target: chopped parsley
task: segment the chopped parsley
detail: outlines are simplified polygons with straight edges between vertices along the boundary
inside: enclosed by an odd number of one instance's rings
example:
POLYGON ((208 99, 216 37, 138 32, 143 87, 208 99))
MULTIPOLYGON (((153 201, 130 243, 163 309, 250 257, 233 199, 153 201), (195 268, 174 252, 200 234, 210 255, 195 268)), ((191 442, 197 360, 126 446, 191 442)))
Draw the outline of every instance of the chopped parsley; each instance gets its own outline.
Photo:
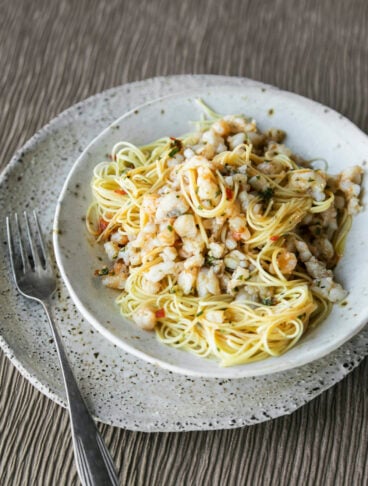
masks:
POLYGON ((273 305, 273 301, 272 297, 266 297, 268 298, 263 298, 262 300, 262 304, 265 305, 269 306, 273 305))
POLYGON ((260 195, 263 200, 263 201, 267 202, 273 197, 274 193, 274 189, 270 187, 269 187, 263 191, 260 192, 260 195))
POLYGON ((205 258, 205 264, 209 265, 213 265, 215 260, 215 258, 211 255, 207 254, 205 258))
POLYGON ((196 315, 197 317, 201 316, 204 312, 202 309, 201 311, 199 311, 196 315))
POLYGON ((107 267, 103 267, 102 269, 98 270, 95 271, 95 275, 97 276, 101 276, 108 275, 109 273, 109 271, 107 267))
POLYGON ((169 157, 173 157, 175 155, 180 151, 182 147, 182 143, 181 140, 171 137, 171 150, 169 153, 169 157))
POLYGON ((177 147, 173 148, 169 153, 169 157, 172 157, 180 151, 181 150, 177 147))
POLYGON ((170 225, 168 225, 167 228, 171 233, 173 231, 173 227, 170 225))

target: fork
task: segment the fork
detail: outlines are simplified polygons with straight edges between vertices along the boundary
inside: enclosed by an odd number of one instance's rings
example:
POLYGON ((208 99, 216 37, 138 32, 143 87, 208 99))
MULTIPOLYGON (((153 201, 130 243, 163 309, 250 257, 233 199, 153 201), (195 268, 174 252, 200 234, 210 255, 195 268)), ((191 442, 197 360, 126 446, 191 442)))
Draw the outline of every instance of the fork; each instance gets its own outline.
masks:
POLYGON ((73 374, 58 331, 52 317, 51 306, 51 298, 56 290, 56 280, 52 265, 51 258, 43 239, 36 212, 33 211, 34 224, 31 231, 28 213, 24 212, 24 217, 27 237, 24 236, 17 213, 14 217, 14 229, 9 217, 6 217, 7 235, 11 267, 18 291, 27 298, 35 300, 43 305, 51 328, 59 359, 64 380, 69 409, 73 442, 76 462, 79 475, 83 486, 118 486, 119 483, 113 462, 104 442, 91 416, 83 399, 73 374))

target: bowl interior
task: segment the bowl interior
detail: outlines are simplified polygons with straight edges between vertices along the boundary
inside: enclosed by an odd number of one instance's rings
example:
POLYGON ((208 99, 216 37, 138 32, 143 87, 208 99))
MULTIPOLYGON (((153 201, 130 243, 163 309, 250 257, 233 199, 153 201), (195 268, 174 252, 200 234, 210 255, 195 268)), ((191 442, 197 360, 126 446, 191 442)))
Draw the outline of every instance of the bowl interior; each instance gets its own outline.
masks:
POLYGON ((262 131, 273 126, 287 131, 286 144, 296 153, 307 159, 324 158, 328 163, 328 172, 335 173, 347 166, 358 164, 365 166, 368 155, 368 138, 354 125, 336 112, 305 98, 255 82, 254 86, 208 88, 166 97, 150 102, 124 115, 105 130, 89 145, 76 162, 65 184, 59 199, 54 224, 54 241, 56 258, 63 278, 73 299, 81 312, 105 337, 130 352, 157 365, 182 373, 201 376, 233 378, 266 374, 299 366, 321 357, 335 349, 361 329, 368 317, 368 279, 364 277, 368 270, 368 224, 366 206, 366 190, 363 191, 364 210, 355 217, 347 242, 346 251, 336 270, 337 278, 349 292, 348 305, 344 306, 335 305, 331 314, 322 324, 310 332, 291 350, 282 356, 262 361, 229 368, 222 368, 214 361, 201 359, 189 353, 166 346, 157 341, 154 334, 139 330, 128 320, 121 316, 115 302, 116 292, 102 287, 100 281, 93 276, 94 269, 101 266, 100 258, 107 261, 103 250, 88 233, 85 226, 84 218, 92 197, 90 183, 94 166, 105 159, 115 143, 124 140, 140 145, 164 136, 178 136, 194 129, 189 122, 198 120, 202 112, 195 99, 201 98, 214 110, 223 114, 241 113, 255 118, 262 131))

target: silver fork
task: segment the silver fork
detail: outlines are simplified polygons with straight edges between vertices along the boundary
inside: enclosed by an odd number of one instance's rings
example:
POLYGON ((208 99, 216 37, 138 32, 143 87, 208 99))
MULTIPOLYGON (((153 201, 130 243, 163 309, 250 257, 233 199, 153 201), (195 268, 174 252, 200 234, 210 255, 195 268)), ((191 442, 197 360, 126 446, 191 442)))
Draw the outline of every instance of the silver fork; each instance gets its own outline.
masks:
POLYGON ((43 240, 36 212, 33 210, 34 224, 31 231, 28 215, 25 211, 24 215, 27 239, 22 233, 17 213, 14 218, 15 228, 14 232, 9 216, 6 218, 7 234, 11 266, 17 289, 23 296, 35 300, 43 305, 47 315, 56 346, 63 375, 69 407, 73 442, 77 467, 81 481, 84 486, 118 486, 119 483, 113 462, 104 442, 99 433, 82 397, 68 361, 60 336, 51 314, 51 298, 56 289, 56 281, 49 252, 43 240))

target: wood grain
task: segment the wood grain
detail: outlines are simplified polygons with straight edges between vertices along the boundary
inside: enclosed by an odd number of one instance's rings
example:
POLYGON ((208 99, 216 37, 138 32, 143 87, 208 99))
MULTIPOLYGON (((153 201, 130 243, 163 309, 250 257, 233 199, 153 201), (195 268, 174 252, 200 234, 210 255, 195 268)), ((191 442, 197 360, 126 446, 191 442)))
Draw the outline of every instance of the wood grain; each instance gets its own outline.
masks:
MULTIPOLYGON (((114 85, 158 75, 186 73, 208 73, 248 76, 310 97, 341 111, 364 130, 368 132, 368 45, 366 41, 368 6, 366 0, 339 2, 331 0, 248 0, 208 1, 138 0, 127 1, 74 0, 3 0, 0 4, 0 141, 0 168, 4 167, 15 150, 52 117, 75 102, 114 85)), ((149 485, 366 485, 368 480, 368 409, 367 386, 368 364, 367 359, 343 381, 292 415, 259 425, 231 431, 155 434, 136 433, 106 426, 100 428, 118 464, 122 485, 149 485)), ((42 395, 23 379, 2 354, 0 360, 0 485, 79 485, 74 464, 67 413, 42 395)))

